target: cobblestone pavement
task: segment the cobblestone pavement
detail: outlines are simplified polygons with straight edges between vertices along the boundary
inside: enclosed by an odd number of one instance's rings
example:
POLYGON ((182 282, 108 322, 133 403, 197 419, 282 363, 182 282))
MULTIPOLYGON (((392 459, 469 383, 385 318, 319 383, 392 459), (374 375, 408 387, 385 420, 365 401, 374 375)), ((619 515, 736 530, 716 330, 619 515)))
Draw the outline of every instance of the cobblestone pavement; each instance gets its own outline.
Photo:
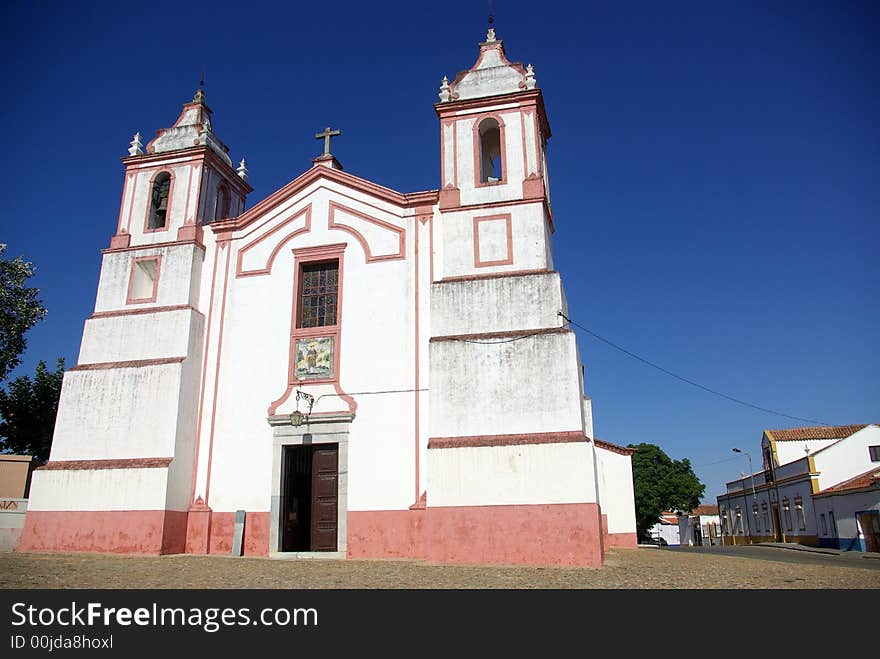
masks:
POLYGON ((680 552, 641 548, 609 550, 602 568, 557 568, 437 565, 407 560, 286 560, 262 558, 182 555, 155 557, 119 555, 15 553, 0 553, 0 588, 98 588, 121 589, 148 588, 337 589, 432 589, 451 588, 560 589, 564 588, 609 589, 707 589, 805 588, 810 589, 880 589, 880 571, 832 558, 823 564, 800 564, 706 552, 680 552))

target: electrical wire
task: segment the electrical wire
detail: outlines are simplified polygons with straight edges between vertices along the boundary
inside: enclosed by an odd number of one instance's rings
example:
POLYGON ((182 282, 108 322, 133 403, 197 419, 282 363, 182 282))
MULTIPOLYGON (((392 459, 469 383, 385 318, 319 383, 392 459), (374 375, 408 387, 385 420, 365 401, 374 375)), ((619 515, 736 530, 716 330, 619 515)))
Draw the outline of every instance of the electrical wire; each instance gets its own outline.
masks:
POLYGON ((750 403, 715 390, 672 372, 618 345, 570 319, 560 311, 558 313, 567 323, 583 330, 595 338, 605 343, 635 359, 679 380, 698 388, 736 403, 771 414, 791 419, 824 426, 833 425, 825 422, 787 414, 775 410, 750 403))

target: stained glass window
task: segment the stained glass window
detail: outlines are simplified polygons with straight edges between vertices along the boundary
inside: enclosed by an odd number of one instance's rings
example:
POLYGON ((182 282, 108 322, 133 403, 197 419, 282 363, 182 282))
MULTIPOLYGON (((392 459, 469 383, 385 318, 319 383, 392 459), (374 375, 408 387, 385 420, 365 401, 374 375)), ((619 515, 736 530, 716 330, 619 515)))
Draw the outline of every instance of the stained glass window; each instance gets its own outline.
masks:
POLYGON ((336 325, 337 320, 338 265, 337 261, 303 265, 301 272, 299 318, 298 327, 304 328, 336 325))

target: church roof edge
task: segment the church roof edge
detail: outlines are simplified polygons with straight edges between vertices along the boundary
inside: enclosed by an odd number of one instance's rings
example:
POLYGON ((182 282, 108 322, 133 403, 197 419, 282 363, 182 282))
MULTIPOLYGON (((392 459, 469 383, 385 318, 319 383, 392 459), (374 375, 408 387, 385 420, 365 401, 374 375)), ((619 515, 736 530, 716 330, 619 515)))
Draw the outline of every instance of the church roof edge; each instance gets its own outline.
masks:
POLYGON ((214 231, 233 231, 242 229, 298 191, 319 179, 324 178, 349 186, 362 192, 397 206, 407 208, 436 204, 439 197, 439 190, 418 191, 411 193, 402 193, 341 170, 323 166, 314 166, 235 218, 209 224, 214 231))

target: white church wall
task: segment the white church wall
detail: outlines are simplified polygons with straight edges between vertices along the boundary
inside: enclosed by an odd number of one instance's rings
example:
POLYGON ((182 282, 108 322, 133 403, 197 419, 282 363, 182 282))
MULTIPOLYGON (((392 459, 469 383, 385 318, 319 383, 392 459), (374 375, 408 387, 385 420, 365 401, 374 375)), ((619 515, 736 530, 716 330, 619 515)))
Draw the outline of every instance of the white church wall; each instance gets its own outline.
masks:
POLYGON ((37 511, 63 511, 68 510, 91 511, 159 510, 165 509, 165 491, 168 468, 154 468, 50 470, 38 469, 33 472, 28 510, 37 511))
POLYGON ((203 259, 200 248, 194 245, 177 245, 164 247, 153 247, 135 250, 125 250, 108 252, 104 254, 95 307, 95 313, 159 306, 188 305, 195 302, 192 298, 191 275, 200 273, 200 269, 195 265, 203 259), (141 258, 160 256, 159 268, 157 273, 158 283, 155 300, 150 302, 127 304, 133 261, 141 258))
POLYGON ((434 285, 431 292, 432 322, 431 334, 435 336, 449 336, 480 333, 515 331, 561 327, 563 322, 557 312, 563 309, 563 299, 561 282, 558 272, 511 277, 501 277, 467 281, 452 281, 434 285))
MULTIPOLYGON (((264 265, 270 253, 280 245, 268 276, 230 277, 220 365, 221 384, 213 417, 214 441, 210 506, 216 510, 268 509, 270 491, 264 485, 271 477, 272 431, 267 422, 267 407, 282 396, 287 386, 292 301, 295 288, 293 248, 345 243, 341 289, 340 388, 357 395, 357 421, 350 429, 351 480, 349 486, 350 509, 404 509, 412 504, 415 457, 414 394, 373 394, 368 392, 414 389, 415 374, 414 361, 413 219, 392 216, 371 199, 340 198, 324 186, 312 188, 312 193, 286 209, 247 238, 234 242, 236 250, 294 216, 307 204, 311 204, 311 231, 284 242, 299 224, 289 224, 247 252, 260 250, 264 265), (331 221, 348 226, 362 236, 373 257, 400 249, 397 233, 365 221, 357 213, 402 229, 409 226, 404 246, 408 258, 369 262, 360 239, 347 230, 328 226, 331 221), (388 478, 389 474, 413 474, 412 478, 388 478), (342 203, 355 214, 339 209, 342 203)), ((295 387, 319 397, 312 412, 347 411, 347 404, 331 386, 302 384, 295 387)), ((293 394, 277 408, 276 414, 287 414, 296 407, 293 394)), ((428 270, 420 274, 424 307, 428 286, 428 270)), ((203 446, 212 420, 203 412, 203 446)), ((248 267, 255 267, 260 259, 255 255, 248 267)), ((213 375, 208 376, 208 391, 213 387, 213 375)))
POLYGON ((168 457, 172 455, 178 409, 178 394, 180 386, 181 363, 167 363, 140 367, 67 371, 64 376, 51 453, 51 461, 76 460, 119 459, 139 457, 168 457))
POLYGON ((484 344, 454 340, 432 341, 430 347, 432 370, 430 380, 432 395, 431 437, 537 433, 583 430, 582 392, 577 371, 568 365, 578 364, 574 333, 554 332, 503 342, 484 344), (469 382, 469 387, 450 388, 448 382, 469 382))
POLYGON ((525 444, 506 446, 429 449, 428 453, 430 481, 428 503, 430 507, 489 505, 510 505, 584 503, 597 502, 594 484, 588 475, 593 473, 593 457, 591 445, 585 441, 553 444, 525 444))
POLYGON ((636 533, 636 528, 634 494, 631 463, 631 456, 617 453, 596 445, 596 458, 600 465, 604 477, 600 482, 600 503, 602 507, 602 514, 607 516, 608 534, 622 533, 636 533))
POLYGON ((444 245, 443 258, 443 277, 478 275, 524 270, 542 270, 548 268, 544 212, 539 203, 526 205, 502 206, 480 211, 457 211, 444 213, 441 222, 441 234, 444 245), (501 218, 506 215, 510 215, 510 262, 496 265, 484 265, 494 260, 476 262, 478 258, 484 259, 491 255, 480 251, 479 236, 475 234, 475 225, 480 224, 482 218, 501 218))
POLYGON ((181 372, 176 436, 173 451, 173 460, 169 466, 166 499, 166 509, 186 511, 192 503, 192 479, 194 468, 194 455, 196 439, 199 398, 204 338, 203 334, 204 323, 194 324, 188 348, 189 358, 183 362, 181 372))
POLYGON ((79 365, 107 362, 121 362, 137 360, 146 360, 180 356, 186 356, 189 348, 191 327, 198 333, 203 329, 204 317, 189 308, 169 311, 131 315, 90 318, 86 322, 78 361, 79 365))

